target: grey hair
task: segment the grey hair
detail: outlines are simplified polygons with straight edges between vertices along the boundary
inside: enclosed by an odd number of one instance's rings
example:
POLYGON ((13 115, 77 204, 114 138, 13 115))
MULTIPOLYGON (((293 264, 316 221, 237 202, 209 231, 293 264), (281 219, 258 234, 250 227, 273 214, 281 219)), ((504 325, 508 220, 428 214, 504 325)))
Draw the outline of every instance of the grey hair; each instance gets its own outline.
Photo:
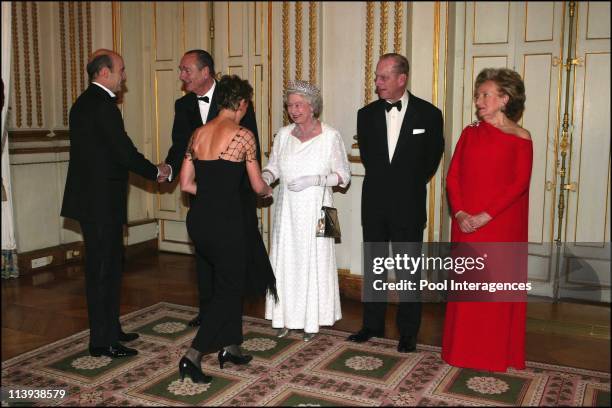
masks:
POLYGON ((388 53, 383 55, 379 58, 379 62, 385 59, 392 59, 394 62, 394 69, 397 74, 404 74, 408 76, 410 69, 410 65, 408 59, 402 55, 397 53, 388 53))
POLYGON ((313 110, 313 116, 318 119, 322 111, 323 104, 320 90, 314 85, 306 81, 295 80, 289 82, 283 96, 283 103, 286 110, 287 106, 289 95, 296 94, 305 98, 313 110))

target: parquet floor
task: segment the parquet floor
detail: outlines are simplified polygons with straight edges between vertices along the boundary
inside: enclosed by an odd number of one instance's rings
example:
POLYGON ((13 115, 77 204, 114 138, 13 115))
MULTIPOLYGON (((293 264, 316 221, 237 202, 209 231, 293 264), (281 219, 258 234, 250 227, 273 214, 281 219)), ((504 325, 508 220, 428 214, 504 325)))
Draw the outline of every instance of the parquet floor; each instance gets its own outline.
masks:
MULTIPOLYGON (((11 280, 2 280, 2 361, 88 328, 83 270, 80 265, 56 268, 11 280)), ((529 303, 528 308, 527 335, 526 346, 528 360, 610 372, 610 307, 569 303, 529 303)), ((197 304, 197 293, 194 257, 186 255, 147 251, 127 259, 123 283, 121 314, 127 313, 163 301, 193 306, 197 304)), ((424 304, 422 324, 418 339, 419 343, 440 346, 444 316, 444 304, 424 304)), ((354 300, 342 299, 343 319, 333 327, 338 330, 355 331, 361 327, 361 303, 354 300)), ((395 306, 390 306, 387 315, 386 333, 388 338, 397 339, 398 333, 395 327, 395 306)), ((245 304, 245 314, 256 317, 263 317, 264 311, 263 301, 245 304)))

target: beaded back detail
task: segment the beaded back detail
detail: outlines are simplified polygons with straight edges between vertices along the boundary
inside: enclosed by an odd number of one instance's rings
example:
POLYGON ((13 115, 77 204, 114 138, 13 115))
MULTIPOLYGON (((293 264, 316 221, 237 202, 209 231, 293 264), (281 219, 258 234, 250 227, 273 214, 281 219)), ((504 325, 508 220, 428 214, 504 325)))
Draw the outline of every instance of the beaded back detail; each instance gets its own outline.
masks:
POLYGON ((254 136, 251 132, 241 127, 240 127, 225 151, 220 154, 219 158, 224 160, 236 162, 248 161, 249 162, 256 160, 256 144, 254 136))

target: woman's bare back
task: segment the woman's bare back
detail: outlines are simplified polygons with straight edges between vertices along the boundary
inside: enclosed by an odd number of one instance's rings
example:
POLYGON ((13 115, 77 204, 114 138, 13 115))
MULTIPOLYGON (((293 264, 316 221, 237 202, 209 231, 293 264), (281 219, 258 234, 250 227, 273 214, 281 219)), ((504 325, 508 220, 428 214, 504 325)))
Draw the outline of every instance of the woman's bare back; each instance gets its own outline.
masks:
POLYGON ((241 127, 231 120, 217 117, 203 126, 197 129, 194 133, 188 150, 192 151, 192 155, 195 159, 202 160, 216 160, 222 157, 230 148, 241 128, 241 127))

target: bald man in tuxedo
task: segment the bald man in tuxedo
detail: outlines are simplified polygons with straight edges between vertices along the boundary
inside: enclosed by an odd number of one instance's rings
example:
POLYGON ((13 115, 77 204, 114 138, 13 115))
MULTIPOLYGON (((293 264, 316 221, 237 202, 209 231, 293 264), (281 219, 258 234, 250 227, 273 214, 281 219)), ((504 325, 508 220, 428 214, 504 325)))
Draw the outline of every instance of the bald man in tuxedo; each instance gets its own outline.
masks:
POLYGON ((137 354, 137 350, 121 345, 137 338, 137 333, 124 333, 119 322, 120 295, 123 264, 123 227, 127 220, 127 198, 128 176, 130 171, 151 180, 168 178, 169 170, 166 164, 154 165, 139 152, 125 131, 123 119, 116 103, 116 95, 121 89, 126 76, 123 58, 113 51, 102 49, 93 53, 87 66, 90 85, 77 99, 71 108, 69 118, 70 142, 70 156, 61 215, 79 221, 83 235, 86 254, 85 277, 90 334, 89 353, 95 357, 104 355, 112 358, 129 357, 137 354))

